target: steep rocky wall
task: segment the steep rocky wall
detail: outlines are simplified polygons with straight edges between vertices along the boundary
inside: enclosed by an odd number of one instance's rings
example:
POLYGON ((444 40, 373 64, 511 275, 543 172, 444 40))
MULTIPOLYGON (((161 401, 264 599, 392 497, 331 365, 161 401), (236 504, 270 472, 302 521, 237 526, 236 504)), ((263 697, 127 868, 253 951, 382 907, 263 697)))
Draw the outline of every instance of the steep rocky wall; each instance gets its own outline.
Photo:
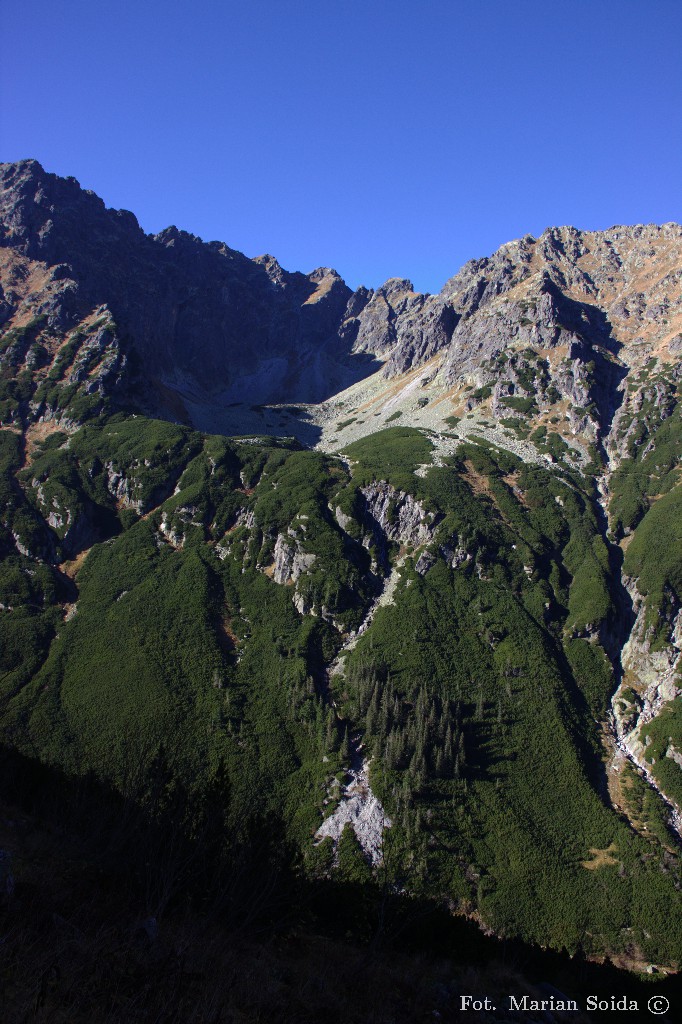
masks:
MULTIPOLYGON (((112 329, 90 332, 70 370, 70 382, 82 385, 86 393, 110 392, 151 412, 186 421, 202 416, 202 403, 320 402, 369 376, 382 365, 389 379, 443 355, 443 381, 452 383, 476 373, 479 385, 488 383, 480 368, 511 348, 529 347, 542 353, 565 348, 571 367, 550 374, 559 399, 585 409, 596 398, 595 383, 583 371, 596 357, 636 365, 655 352, 667 360, 679 356, 682 333, 682 229, 677 225, 621 227, 598 233, 559 227, 506 244, 490 257, 471 261, 435 295, 419 294, 408 280, 392 278, 375 291, 362 287, 353 292, 331 268, 319 268, 308 274, 287 272, 269 255, 252 260, 221 242, 205 242, 172 226, 155 236, 145 235, 131 212, 107 210, 102 201, 75 181, 47 173, 35 160, 0 165, 0 326, 22 329, 33 318, 43 318, 47 348, 98 310, 107 309, 112 329)), ((507 378, 505 371, 489 376, 493 386, 507 378)), ((575 429, 590 428, 589 417, 575 429)))
POLYGON ((411 495, 394 487, 385 481, 379 481, 360 489, 365 501, 365 518, 373 533, 383 541, 387 540, 415 548, 427 543, 432 539, 437 521, 434 514, 426 511, 421 503, 411 495))
POLYGON ((625 581, 637 614, 631 633, 622 650, 621 661, 623 672, 623 680, 613 700, 613 706, 620 733, 626 746, 636 761, 642 764, 646 754, 646 746, 641 737, 642 727, 660 714, 662 708, 682 694, 682 609, 678 609, 670 626, 667 646, 661 650, 653 650, 651 640, 646 627, 646 606, 644 598, 639 594, 635 581, 626 577, 625 581))

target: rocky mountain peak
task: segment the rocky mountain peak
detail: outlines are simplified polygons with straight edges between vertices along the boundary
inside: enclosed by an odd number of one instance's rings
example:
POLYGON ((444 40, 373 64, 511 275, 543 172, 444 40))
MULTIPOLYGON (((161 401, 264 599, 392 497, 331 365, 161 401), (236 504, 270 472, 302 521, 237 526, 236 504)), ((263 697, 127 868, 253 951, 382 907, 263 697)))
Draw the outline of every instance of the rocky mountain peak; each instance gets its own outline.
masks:
MULTIPOLYGON (((320 266, 308 274, 286 271, 271 254, 250 259, 221 242, 207 242, 172 225, 153 237, 144 233, 132 213, 111 210, 93 193, 82 189, 76 180, 47 173, 37 161, 0 165, 0 322, 7 331, 31 329, 10 351, 34 377, 49 376, 59 353, 100 351, 100 342, 91 346, 90 332, 99 330, 96 310, 107 308, 108 364, 118 368, 108 379, 98 377, 97 394, 115 386, 114 402, 214 430, 283 430, 312 441, 303 419, 284 413, 260 414, 262 406, 301 402, 315 407, 378 373, 392 381, 429 365, 423 377, 452 396, 452 406, 439 404, 441 415, 488 407, 495 417, 529 407, 597 437, 621 401, 615 393, 625 374, 655 359, 668 366, 677 365, 682 347, 682 229, 678 224, 621 226, 593 232, 562 225, 506 243, 490 256, 469 261, 436 295, 418 293, 409 278, 391 278, 375 290, 360 287, 353 293, 334 269, 320 266), (591 410, 605 401, 610 411, 589 426, 591 410)), ((432 403, 425 393, 409 415, 432 403)), ((33 416, 49 414, 49 406, 36 406, 33 416)))

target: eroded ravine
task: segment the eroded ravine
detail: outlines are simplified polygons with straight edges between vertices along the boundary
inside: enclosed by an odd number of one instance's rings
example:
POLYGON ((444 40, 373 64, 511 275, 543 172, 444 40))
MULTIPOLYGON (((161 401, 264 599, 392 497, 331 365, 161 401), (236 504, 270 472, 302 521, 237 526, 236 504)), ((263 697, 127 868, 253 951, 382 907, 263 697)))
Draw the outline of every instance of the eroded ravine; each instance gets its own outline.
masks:
MULTIPOLYGON (((331 838, 335 856, 340 838, 347 823, 351 826, 364 853, 374 866, 379 866, 383 858, 383 832, 393 824, 371 788, 369 773, 371 758, 365 753, 362 732, 354 731, 349 734, 350 757, 346 773, 346 780, 340 787, 340 794, 330 790, 330 798, 340 797, 332 813, 325 819, 315 834, 315 843, 319 845, 325 838, 331 838)), ((343 675, 345 656, 354 649, 360 638, 369 628, 379 608, 392 604, 396 587, 404 559, 400 558, 393 566, 389 574, 384 577, 381 591, 374 599, 357 631, 349 635, 334 660, 325 671, 325 690, 331 695, 333 677, 343 675)), ((332 705, 336 709, 335 701, 330 697, 332 705)))
POLYGON ((673 681, 682 663, 682 614, 679 614, 671 632, 668 652, 651 653, 646 639, 644 620, 645 604, 633 580, 624 573, 622 548, 614 541, 609 529, 609 508, 611 468, 617 457, 607 444, 603 450, 606 465, 604 473, 595 480, 599 496, 595 508, 602 535, 609 553, 609 561, 616 588, 613 597, 617 612, 616 628, 609 633, 606 646, 613 667, 615 686, 607 719, 604 724, 607 750, 606 779, 609 799, 614 808, 626 814, 633 827, 637 827, 622 795, 622 772, 627 763, 656 793, 666 807, 669 826, 678 838, 682 837, 682 811, 673 799, 661 788, 645 758, 645 746, 640 737, 642 727, 654 718, 680 692, 673 681), (639 699, 633 704, 624 694, 634 686, 639 699))
POLYGON ((679 806, 664 790, 656 779, 646 758, 646 740, 642 735, 642 728, 657 717, 679 694, 676 678, 682 663, 682 612, 678 614, 672 627, 667 650, 652 652, 646 638, 644 601, 637 591, 635 582, 623 576, 624 584, 631 594, 637 614, 629 635, 621 651, 621 678, 612 699, 609 723, 615 747, 609 768, 612 773, 621 773, 624 762, 630 763, 659 796, 666 806, 669 816, 669 824, 678 837, 682 837, 682 812, 679 806), (633 700, 628 694, 636 695, 633 700))

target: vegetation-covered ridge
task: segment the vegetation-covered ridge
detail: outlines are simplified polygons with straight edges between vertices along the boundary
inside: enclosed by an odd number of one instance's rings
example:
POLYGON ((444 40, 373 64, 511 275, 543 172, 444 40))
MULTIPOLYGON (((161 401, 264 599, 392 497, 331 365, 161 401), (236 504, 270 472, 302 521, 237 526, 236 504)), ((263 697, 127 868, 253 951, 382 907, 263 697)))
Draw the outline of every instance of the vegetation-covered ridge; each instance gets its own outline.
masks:
POLYGON ((2 724, 6 744, 74 775, 94 775, 139 805, 169 808, 196 837, 219 818, 224 824, 225 856, 261 821, 278 822, 303 873, 368 882, 373 873, 353 832, 346 828, 334 859, 331 841, 312 842, 322 820, 335 809, 355 734, 362 735, 373 787, 393 824, 384 834, 380 878, 479 917, 496 932, 559 948, 674 966, 679 958, 678 860, 662 807, 647 808, 647 832, 639 834, 604 801, 599 723, 607 717, 614 676, 599 630, 615 626, 615 584, 589 481, 575 471, 525 464, 508 452, 470 442, 434 466, 432 441, 416 430, 396 427, 349 447, 344 460, 266 438, 229 439, 120 413, 31 439, 11 429, 0 432, 4 463, 2 594, 2 724), (399 567, 392 602, 378 608, 362 630, 386 576, 399 567), (352 632, 360 632, 338 675, 326 671, 352 632))

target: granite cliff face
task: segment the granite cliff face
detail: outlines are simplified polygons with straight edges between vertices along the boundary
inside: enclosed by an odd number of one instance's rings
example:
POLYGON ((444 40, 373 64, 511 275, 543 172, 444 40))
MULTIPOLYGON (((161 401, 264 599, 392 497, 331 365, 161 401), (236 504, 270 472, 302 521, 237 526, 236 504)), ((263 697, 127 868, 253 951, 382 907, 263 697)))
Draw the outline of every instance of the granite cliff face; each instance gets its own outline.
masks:
MULTIPOLYGON (((408 280, 392 279, 375 291, 362 288, 353 293, 333 270, 321 267, 309 274, 285 272, 271 255, 250 259, 220 242, 207 243, 172 226, 154 237, 144 234, 131 212, 107 210, 100 199, 71 179, 48 174, 35 160, 0 166, 0 323, 6 335, 2 362, 40 379, 48 377, 88 395, 111 396, 120 407, 134 407, 206 429, 293 434, 308 443, 320 438, 318 405, 379 372, 382 379, 396 380, 424 366, 423 384, 433 382, 452 390, 469 385, 491 391, 490 405, 495 416, 514 415, 505 399, 529 399, 527 380, 531 371, 540 412, 558 410, 572 432, 600 440, 622 401, 615 393, 627 371, 653 357, 668 363, 678 361, 682 348, 682 229, 677 225, 625 227, 597 233, 558 228, 505 245, 490 258, 471 261, 435 295, 417 294, 408 280), (291 403, 314 404, 305 413, 285 407, 291 403)), ((33 400, 29 418, 60 415, 65 402, 44 388, 33 400)))
MULTIPOLYGON (((357 375, 356 363, 367 371, 367 360, 351 357, 348 343, 339 336, 339 327, 358 303, 336 273, 323 267, 308 275, 284 272, 275 259, 266 256, 253 261, 219 242, 207 243, 172 226, 154 237, 144 234, 131 212, 107 210, 98 197, 81 189, 76 181, 48 174, 33 160, 0 168, 0 209, 2 260, 0 315, 4 326, 22 326, 38 317, 53 347, 80 327, 89 328, 95 312, 115 326, 105 344, 108 354, 123 347, 128 358, 125 386, 143 403, 177 418, 192 419, 183 402, 219 393, 225 401, 287 399, 318 401, 357 375)), ((88 329, 88 347, 99 345, 88 329)))

